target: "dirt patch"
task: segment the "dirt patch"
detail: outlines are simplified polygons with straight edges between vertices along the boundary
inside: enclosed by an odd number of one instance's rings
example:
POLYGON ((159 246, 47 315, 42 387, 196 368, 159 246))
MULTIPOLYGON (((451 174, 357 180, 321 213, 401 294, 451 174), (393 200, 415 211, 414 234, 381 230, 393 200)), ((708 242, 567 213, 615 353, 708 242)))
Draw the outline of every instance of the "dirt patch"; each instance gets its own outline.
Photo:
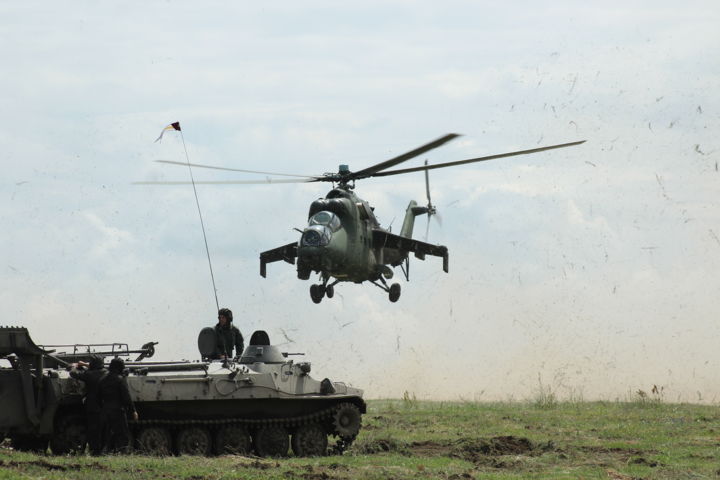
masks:
POLYGON ((301 472, 290 470, 284 471, 285 475, 289 478, 298 476, 306 480, 326 480, 339 478, 325 471, 321 467, 317 470, 311 465, 306 465, 303 467, 299 467, 305 472, 301 472))
POLYGON ((71 470, 76 471, 85 468, 95 468, 105 470, 107 470, 107 467, 96 463, 87 465, 73 464, 62 465, 53 463, 41 459, 39 460, 35 460, 23 462, 19 461, 8 461, 0 460, 0 467, 5 467, 23 469, 29 466, 35 466, 47 469, 53 471, 66 471, 71 470))
POLYGON ((485 457, 507 455, 526 455, 532 453, 534 449, 532 442, 528 439, 523 437, 507 436, 500 436, 487 439, 461 439, 452 448, 450 452, 451 456, 464 459, 476 463, 488 463, 485 461, 480 462, 485 457))
POLYGON ((577 449, 575 450, 591 455, 592 458, 618 461, 630 463, 634 459, 639 458, 643 460, 636 460, 642 462, 647 461, 646 457, 657 453, 657 451, 651 450, 642 450, 635 448, 612 447, 594 446, 580 446, 578 447, 568 447, 566 453, 571 454, 571 450, 577 449))
POLYGON ((628 463, 630 464, 637 465, 643 465, 654 468, 662 465, 658 462, 653 460, 649 460, 643 457, 635 457, 637 458, 630 459, 628 463))
POLYGON ((355 445, 355 449, 358 453, 365 454, 373 454, 387 452, 392 452, 407 453, 407 444, 398 441, 392 438, 380 438, 364 443, 355 445))
POLYGON ((249 467, 262 470, 267 470, 276 467, 280 466, 279 462, 273 462, 275 463, 268 462, 264 462, 258 459, 255 459, 250 462, 246 463, 240 463, 239 466, 241 468, 245 468, 249 467))
POLYGON ((430 441, 424 441, 422 442, 412 442, 409 446, 410 451, 413 456, 448 456, 451 451, 451 445, 430 441))

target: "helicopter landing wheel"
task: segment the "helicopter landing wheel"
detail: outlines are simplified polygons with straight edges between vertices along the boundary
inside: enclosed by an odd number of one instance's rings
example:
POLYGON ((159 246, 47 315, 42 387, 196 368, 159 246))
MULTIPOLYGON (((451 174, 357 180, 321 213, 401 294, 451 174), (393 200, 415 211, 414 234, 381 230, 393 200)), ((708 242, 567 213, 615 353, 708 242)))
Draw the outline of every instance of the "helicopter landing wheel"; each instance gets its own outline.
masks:
POLYGON ((319 304, 321 301, 325 293, 322 285, 316 284, 314 284, 310 286, 310 294, 311 298, 314 303, 319 304))
POLYGON ((392 303, 397 302, 400 297, 401 293, 401 288, 400 284, 396 283, 394 283, 390 286, 389 291, 389 299, 392 303))
POLYGON ((328 299, 329 299, 333 298, 334 294, 334 289, 333 285, 328 285, 325 290, 326 295, 328 299))

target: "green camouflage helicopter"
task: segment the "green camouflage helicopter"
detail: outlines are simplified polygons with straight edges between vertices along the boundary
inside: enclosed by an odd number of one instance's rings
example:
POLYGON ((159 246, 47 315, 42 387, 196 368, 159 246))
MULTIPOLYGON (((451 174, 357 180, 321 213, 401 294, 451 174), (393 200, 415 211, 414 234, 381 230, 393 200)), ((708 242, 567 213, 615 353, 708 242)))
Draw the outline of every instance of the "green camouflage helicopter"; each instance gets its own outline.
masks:
MULTIPOLYGON (((340 165, 338 172, 314 176, 264 172, 160 160, 159 162, 196 167, 290 177, 294 178, 256 180, 193 182, 197 184, 249 184, 331 182, 334 187, 326 196, 311 203, 308 218, 308 225, 302 230, 300 240, 260 253, 260 275, 266 278, 266 264, 279 261, 297 265, 297 277, 302 280, 308 280, 313 272, 319 274, 320 283, 310 285, 310 295, 313 303, 320 303, 325 296, 333 298, 335 285, 344 281, 358 283, 368 281, 387 292, 391 302, 396 302, 402 293, 399 283, 388 285, 386 280, 393 278, 393 268, 400 266, 405 278, 409 280, 409 253, 422 260, 428 255, 442 257, 444 272, 449 270, 449 254, 446 246, 429 244, 412 238, 415 217, 427 214, 428 220, 438 212, 431 202, 428 175, 430 170, 578 145, 585 142, 580 141, 438 164, 409 168, 393 170, 388 169, 438 147, 459 136, 458 134, 448 134, 440 138, 401 155, 356 172, 350 171, 347 165, 340 165), (414 200, 410 201, 399 234, 392 233, 380 225, 373 212, 373 207, 354 193, 355 180, 410 173, 425 171, 427 205, 421 206, 414 200)), ((180 184, 190 182, 138 182, 149 183, 180 184)))

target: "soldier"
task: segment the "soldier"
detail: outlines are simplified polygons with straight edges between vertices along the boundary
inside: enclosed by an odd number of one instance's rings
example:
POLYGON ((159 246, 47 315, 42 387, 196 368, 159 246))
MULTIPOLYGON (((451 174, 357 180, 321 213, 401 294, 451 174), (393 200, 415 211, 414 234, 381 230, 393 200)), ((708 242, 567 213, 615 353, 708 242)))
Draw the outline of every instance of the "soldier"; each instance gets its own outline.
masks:
POLYGON ((127 419, 127 414, 131 414, 134 421, 138 421, 138 414, 131 399, 126 380, 123 375, 125 365, 123 360, 115 357, 109 364, 109 372, 100 382, 99 390, 102 407, 104 441, 108 451, 113 452, 126 451, 129 445, 129 429, 127 419))
POLYGON ((233 357, 233 348, 235 348, 235 355, 240 356, 244 349, 244 339, 238 328, 232 324, 233 319, 233 315, 231 310, 227 308, 223 308, 218 311, 218 323, 215 327, 215 331, 217 340, 217 358, 225 359, 233 357))
POLYGON ((84 400, 87 425, 87 438, 91 455, 100 455, 102 451, 102 436, 101 425, 102 413, 99 394, 99 385, 102 378, 107 374, 102 357, 92 355, 89 364, 82 361, 72 365, 70 376, 81 381, 85 384, 85 396, 84 400))

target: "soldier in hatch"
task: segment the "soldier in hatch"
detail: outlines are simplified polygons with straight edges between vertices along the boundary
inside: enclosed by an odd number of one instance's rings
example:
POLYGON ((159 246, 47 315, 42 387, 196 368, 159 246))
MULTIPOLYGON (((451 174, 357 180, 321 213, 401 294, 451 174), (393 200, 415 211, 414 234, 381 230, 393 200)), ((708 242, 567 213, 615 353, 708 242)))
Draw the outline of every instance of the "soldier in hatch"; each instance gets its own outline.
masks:
POLYGON ((233 319, 233 315, 231 310, 227 308, 223 308, 218 311, 218 323, 215 327, 215 331, 217 340, 217 358, 224 359, 233 358, 233 347, 235 350, 235 356, 241 356, 244 349, 244 339, 238 328, 232 324, 233 319))
POLYGON ((91 455, 100 455, 102 451, 102 432, 101 430, 102 412, 99 394, 99 385, 102 378, 107 374, 102 357, 92 355, 89 363, 81 361, 72 365, 70 372, 70 376, 81 381, 85 384, 85 396, 84 400, 87 426, 87 438, 91 455))

